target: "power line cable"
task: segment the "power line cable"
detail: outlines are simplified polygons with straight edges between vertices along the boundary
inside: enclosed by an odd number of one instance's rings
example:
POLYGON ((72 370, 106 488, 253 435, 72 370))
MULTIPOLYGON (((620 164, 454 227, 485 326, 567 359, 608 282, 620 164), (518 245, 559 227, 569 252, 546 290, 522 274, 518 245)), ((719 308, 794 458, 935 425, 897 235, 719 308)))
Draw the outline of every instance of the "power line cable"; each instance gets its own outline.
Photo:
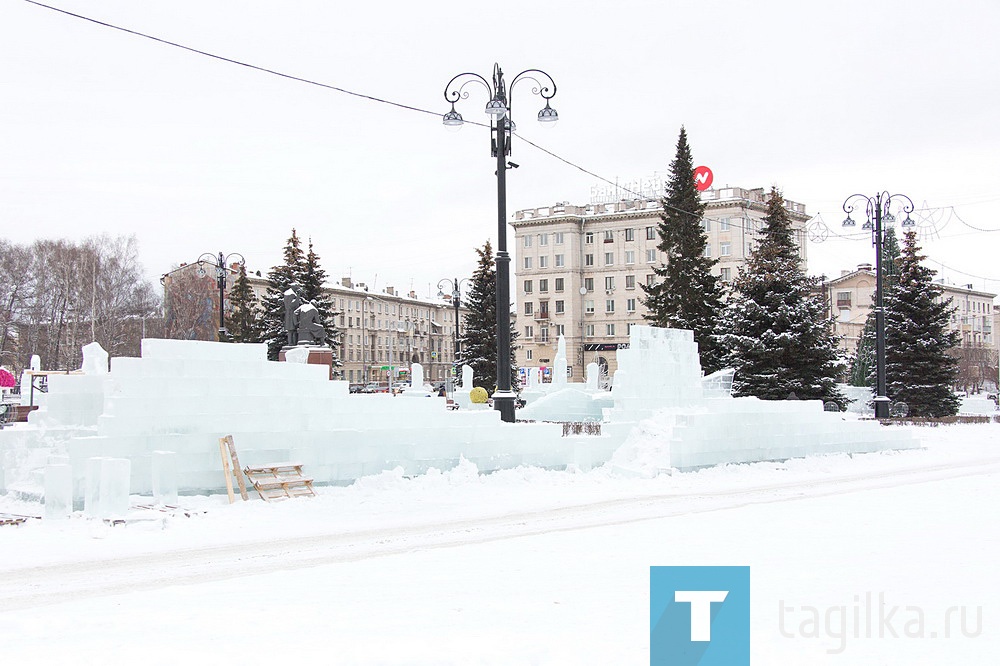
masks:
MULTIPOLYGON (((69 16, 119 31, 218 60, 283 78, 331 90, 352 96, 408 110, 440 117, 441 113, 361 93, 336 86, 297 76, 219 55, 141 32, 75 13, 56 7, 32 0, 24 0, 25 2, 69 16)), ((481 125, 473 122, 470 124, 481 125)))

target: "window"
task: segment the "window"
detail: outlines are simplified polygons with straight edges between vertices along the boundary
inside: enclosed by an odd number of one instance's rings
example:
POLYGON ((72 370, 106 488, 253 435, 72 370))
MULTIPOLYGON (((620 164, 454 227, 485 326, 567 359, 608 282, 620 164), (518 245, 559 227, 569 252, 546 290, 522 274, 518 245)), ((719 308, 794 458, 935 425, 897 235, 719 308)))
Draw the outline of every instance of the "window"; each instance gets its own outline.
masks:
POLYGON ((525 356, 526 360, 531 361, 533 358, 533 350, 531 349, 527 349, 525 353, 525 356))
POLYGON ((657 249, 646 249, 646 263, 655 263, 657 260, 657 249))
POLYGON ((636 298, 629 298, 626 302, 626 306, 627 312, 636 312, 636 298))
POLYGON ((525 280, 523 284, 524 288, 524 293, 528 294, 532 293, 533 287, 533 280, 525 280))
POLYGON ((555 300, 555 314, 563 314, 565 311, 565 301, 561 300, 555 300))
POLYGON ((592 232, 586 232, 585 235, 585 243, 588 244, 593 244, 594 242, 594 233, 592 232))
POLYGON ((538 257, 539 261, 538 264, 540 269, 544 269, 548 267, 548 256, 540 256, 538 257))
POLYGON ((533 315, 533 302, 528 301, 524 303, 524 314, 528 316, 533 315))
POLYGON ((539 301, 539 309, 538 313, 540 318, 547 318, 549 313, 548 301, 539 301))
POLYGON ((649 286, 654 286, 656 283, 656 275, 654 274, 647 274, 646 279, 646 285, 649 286))
POLYGON ((656 236, 655 227, 651 226, 645 227, 646 235, 646 240, 655 240, 656 236))
POLYGON ((626 242, 635 241, 635 229, 629 228, 624 230, 624 239, 626 242))
POLYGON ((635 326, 639 324, 633 322, 629 322, 628 324, 627 322, 627 334, 631 335, 632 330, 633 326, 635 326))
POLYGON ((546 246, 548 245, 548 241, 549 239, 548 234, 539 234, 538 237, 539 245, 542 246, 546 246))
POLYGON ((728 242, 720 242, 720 256, 731 256, 731 244, 728 242))
POLYGON ((614 313, 615 309, 615 303, 614 299, 606 299, 606 313, 614 313))
POLYGON ((533 326, 526 326, 524 327, 525 337, 527 339, 533 339, 533 326))
POLYGON ((539 291, 543 293, 548 291, 548 279, 540 279, 539 282, 539 291))
POLYGON ((838 308, 850 308, 852 303, 852 293, 849 291, 842 292, 837 292, 836 299, 838 308))
POLYGON ((604 243, 614 243, 614 234, 613 230, 607 230, 603 232, 603 237, 604 243))
POLYGON ((565 267, 564 255, 562 254, 555 254, 554 267, 565 267))
POLYGON ((557 292, 564 292, 564 278, 556 278, 555 281, 554 290, 557 292))
POLYGON ((532 269, 532 257, 524 257, 524 268, 527 269, 532 269))
POLYGON ((615 289, 614 280, 614 276, 607 276, 603 279, 605 279, 605 291, 611 291, 615 289))
POLYGON ((585 337, 594 337, 595 333, 595 324, 587 324, 585 327, 585 337))
POLYGON ((721 275, 720 275, 722 282, 727 283, 731 281, 731 269, 727 267, 723 267, 725 268, 721 268, 721 275))
POLYGON ((635 250, 626 250, 624 254, 625 260, 625 264, 635 264, 635 250))
POLYGON ((554 236, 554 244, 560 245, 564 244, 564 232, 557 232, 553 234, 554 236))
POLYGON ((605 252, 604 255, 604 264, 607 266, 613 265, 614 261, 614 252, 605 252))
POLYGON ((530 235, 525 235, 523 238, 523 247, 527 248, 532 247, 532 236, 530 235))
POLYGON ((720 232, 728 232, 730 229, 730 218, 727 217, 720 220, 720 232))
POLYGON ((594 264, 594 255, 592 254, 586 254, 584 259, 586 260, 584 262, 585 266, 593 266, 594 264))
POLYGON ((712 256, 711 255, 711 245, 710 243, 706 243, 706 244, 703 251, 703 256, 707 258, 712 256))
POLYGON ((613 323, 610 323, 606 324, 606 335, 610 337, 616 336, 615 335, 615 324, 613 323))
POLYGON ((565 334, 565 325, 559 324, 558 323, 555 327, 555 332, 557 336, 564 336, 565 334))
POLYGON ((548 327, 540 327, 540 342, 545 343, 549 342, 549 331, 548 327))
POLYGON ((635 290, 635 275, 626 275, 625 278, 625 288, 628 290, 635 290))
POLYGON ((594 292, 594 278, 584 278, 584 286, 587 292, 594 292))
POLYGON ((584 307, 585 313, 590 314, 594 314, 595 310, 594 300, 585 300, 584 307))
POLYGON ((699 224, 706 233, 711 231, 711 219, 703 219, 699 224))

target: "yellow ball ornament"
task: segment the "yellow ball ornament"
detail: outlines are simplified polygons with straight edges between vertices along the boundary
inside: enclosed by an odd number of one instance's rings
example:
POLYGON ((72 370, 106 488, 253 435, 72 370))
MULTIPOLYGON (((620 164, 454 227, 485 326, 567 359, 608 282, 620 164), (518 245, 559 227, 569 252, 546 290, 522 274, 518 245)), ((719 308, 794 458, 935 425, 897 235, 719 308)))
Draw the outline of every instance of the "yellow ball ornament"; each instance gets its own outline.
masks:
POLYGON ((486 404, 488 401, 488 392, 483 387, 474 387, 470 392, 470 399, 473 404, 486 404))

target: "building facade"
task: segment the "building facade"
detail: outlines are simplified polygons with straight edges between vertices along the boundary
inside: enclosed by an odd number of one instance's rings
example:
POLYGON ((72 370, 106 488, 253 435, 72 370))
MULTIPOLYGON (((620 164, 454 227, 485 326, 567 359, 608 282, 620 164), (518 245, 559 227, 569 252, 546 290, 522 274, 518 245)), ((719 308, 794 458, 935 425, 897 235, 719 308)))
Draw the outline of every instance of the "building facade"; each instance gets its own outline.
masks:
MULTIPOLYGON (((375 294, 365 285, 344 277, 340 283, 326 286, 326 292, 333 306, 332 322, 339 334, 332 342, 341 365, 335 371, 335 377, 356 383, 399 381, 409 380, 411 363, 419 363, 424 367, 424 380, 435 383, 451 376, 455 358, 456 312, 449 294, 439 300, 419 298, 414 291, 402 295, 390 286, 375 294)), ((213 267, 196 263, 183 265, 163 277, 165 313, 169 326, 166 338, 217 340, 219 298, 213 267)), ((266 295, 267 279, 257 274, 250 274, 249 281, 259 304, 266 295)), ((230 309, 228 296, 237 276, 235 269, 228 275, 224 308, 230 309)), ((458 307, 458 321, 465 316, 466 308, 458 307)))
MULTIPOLYGON (((823 283, 822 287, 831 313, 835 319, 835 331, 840 338, 839 346, 847 355, 855 353, 860 336, 873 306, 876 283, 876 274, 871 264, 862 264, 852 271, 843 271, 840 277, 823 283)), ((949 329, 960 334, 960 347, 982 347, 996 350, 997 338, 994 333, 994 302, 996 294, 972 289, 972 285, 951 285, 938 282, 943 291, 940 300, 951 299, 954 310, 951 315, 949 329)))
MULTIPOLYGON (((662 205, 659 197, 595 203, 579 206, 561 203, 552 206, 516 211, 512 225, 515 230, 514 267, 517 300, 518 364, 522 369, 542 368, 543 377, 550 374, 559 335, 565 335, 570 376, 582 377, 586 365, 594 361, 610 376, 617 368, 617 350, 627 343, 631 325, 645 323, 642 285, 655 283, 654 268, 666 263, 666 256, 657 249, 662 205)), ((704 191, 701 196, 707 207, 703 223, 707 235, 706 256, 719 260, 713 271, 725 284, 734 279, 754 246, 767 211, 765 190, 728 187, 704 191)), ((809 218, 803 205, 786 199, 785 203, 804 265, 806 260, 805 225, 809 218)))

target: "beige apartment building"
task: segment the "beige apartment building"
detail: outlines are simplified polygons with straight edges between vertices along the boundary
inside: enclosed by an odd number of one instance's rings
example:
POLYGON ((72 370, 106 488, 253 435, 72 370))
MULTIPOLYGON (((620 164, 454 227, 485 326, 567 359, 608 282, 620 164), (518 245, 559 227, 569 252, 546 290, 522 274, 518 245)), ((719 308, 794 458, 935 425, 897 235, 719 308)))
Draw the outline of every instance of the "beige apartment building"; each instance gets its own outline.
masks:
MULTIPOLYGON (((645 323, 642 284, 654 284, 653 268, 666 262, 666 257, 656 248, 660 240, 657 229, 663 209, 658 195, 642 199, 607 201, 598 196, 588 205, 561 204, 517 211, 514 217, 515 241, 513 246, 517 307, 517 361, 522 370, 539 367, 548 378, 555 356, 558 336, 565 335, 570 376, 582 378, 586 364, 595 362, 610 375, 617 369, 617 349, 627 345, 631 325, 645 323)), ((762 188, 725 187, 701 193, 707 207, 703 224, 707 234, 706 255, 719 260, 713 272, 725 283, 735 278, 754 245, 766 212, 766 191, 762 188)), ((785 199, 804 266, 806 259, 805 226, 809 218, 804 205, 785 199)))
MULTIPOLYGON (((855 353, 858 342, 874 300, 876 277, 874 269, 870 264, 863 264, 853 271, 842 271, 841 276, 823 284, 824 292, 831 311, 835 318, 835 331, 840 337, 840 348, 847 354, 855 353)), ((969 347, 982 346, 997 349, 997 338, 994 334, 996 311, 993 304, 996 294, 972 289, 971 284, 961 286, 939 283, 943 290, 941 299, 951 298, 954 309, 950 321, 950 329, 960 333, 962 346, 969 347)))
MULTIPOLYGON (((337 377, 353 383, 374 382, 387 383, 391 372, 395 382, 409 379, 411 363, 422 363, 425 381, 436 383, 451 376, 455 353, 456 314, 449 295, 440 300, 419 298, 413 290, 403 295, 390 286, 379 292, 370 291, 367 285, 343 278, 340 283, 326 286, 327 293, 334 307, 332 319, 340 335, 333 345, 342 365, 336 371, 337 377)), ((191 339, 215 340, 218 323, 218 293, 214 266, 196 263, 186 264, 164 276, 165 316, 169 323, 168 337, 191 339)), ((266 296, 267 280, 259 275, 248 275, 258 303, 266 296)), ((227 295, 225 306, 229 307, 228 294, 237 276, 235 266, 227 278, 227 295)), ((459 321, 466 315, 466 308, 459 307, 459 321)))

